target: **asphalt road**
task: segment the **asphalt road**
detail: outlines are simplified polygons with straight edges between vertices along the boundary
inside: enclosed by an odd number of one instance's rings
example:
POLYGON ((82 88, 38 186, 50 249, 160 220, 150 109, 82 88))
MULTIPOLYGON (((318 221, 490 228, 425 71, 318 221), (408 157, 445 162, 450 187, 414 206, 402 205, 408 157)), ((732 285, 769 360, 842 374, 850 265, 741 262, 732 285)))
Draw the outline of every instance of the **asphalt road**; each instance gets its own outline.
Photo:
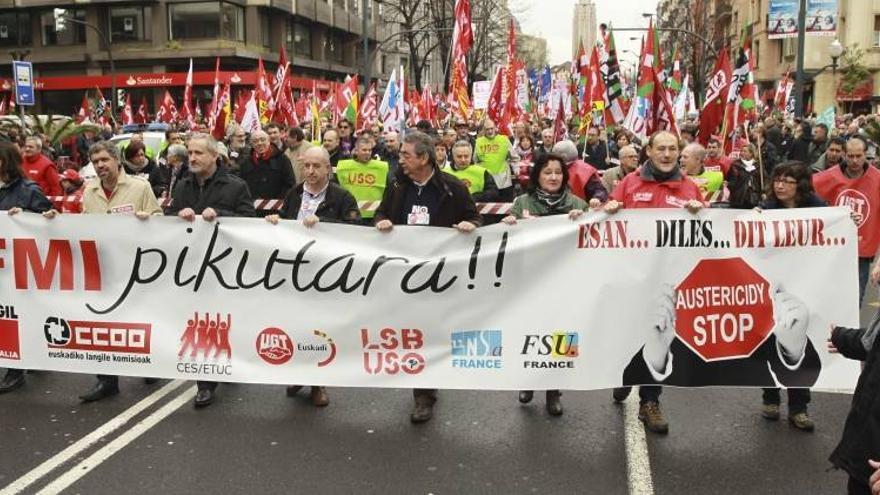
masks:
MULTIPOLYGON (((564 392, 565 415, 553 419, 545 413, 542 393, 530 405, 520 405, 512 392, 441 391, 434 420, 424 425, 411 425, 408 418, 412 402, 410 390, 330 389, 331 406, 320 410, 311 406, 306 393, 288 399, 282 386, 220 385, 217 402, 202 411, 192 408, 193 383, 165 382, 147 386, 141 379, 122 378, 120 396, 84 406, 76 398, 95 382, 91 375, 40 372, 28 374, 26 387, 0 398, 0 495, 16 493, 127 494, 253 493, 336 494, 621 494, 625 493, 690 494, 844 494, 846 475, 830 469, 827 458, 840 436, 851 397, 846 394, 814 393, 810 411, 818 426, 814 433, 800 432, 783 421, 771 422, 759 417, 760 389, 666 389, 661 400, 671 426, 669 436, 642 435, 641 425, 625 418, 635 403, 613 405, 609 391, 564 392)), ((876 308, 866 304, 863 320, 876 308)))
MULTIPOLYGON (((412 399, 408 390, 330 389, 331 405, 324 409, 313 409, 306 396, 287 398, 281 386, 223 385, 216 403, 204 411, 191 407, 191 385, 187 382, 26 487, 21 493, 54 492, 91 494, 142 493, 381 493, 432 494, 457 493, 551 494, 589 493, 615 494, 629 492, 623 406, 612 404, 609 391, 566 392, 562 398, 567 411, 560 419, 547 416, 539 393, 531 405, 521 406, 513 393, 442 391, 433 421, 416 427, 407 421, 412 399), (135 438, 129 432, 144 422, 150 424, 163 407, 171 413, 135 438)), ((842 493, 846 476, 829 468, 827 457, 839 437, 849 402, 848 395, 815 393, 810 410, 819 427, 811 434, 797 431, 784 422, 769 422, 759 417, 760 391, 747 389, 667 390, 662 399, 672 429, 667 437, 646 436, 654 493, 842 493)), ((76 396, 92 384, 92 376, 54 373, 29 374, 26 388, 0 397, 0 486, 8 486, 162 387, 162 383, 147 386, 137 379, 123 379, 121 395, 95 404, 79 405, 76 396)))

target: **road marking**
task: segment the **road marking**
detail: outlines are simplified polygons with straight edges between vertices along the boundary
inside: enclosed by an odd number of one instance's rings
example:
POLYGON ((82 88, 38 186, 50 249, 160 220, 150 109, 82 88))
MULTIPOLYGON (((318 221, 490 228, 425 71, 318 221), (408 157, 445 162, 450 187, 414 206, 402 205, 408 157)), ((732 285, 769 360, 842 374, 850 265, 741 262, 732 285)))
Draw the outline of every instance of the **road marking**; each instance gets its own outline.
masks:
POLYGON ((196 394, 197 386, 193 386, 130 428, 109 443, 56 479, 40 491, 37 495, 53 495, 59 493, 96 468, 102 463, 191 400, 196 394))
POLYGON ((174 380, 101 426, 84 437, 22 476, 1 490, 0 495, 13 495, 19 493, 52 471, 75 457, 106 436, 122 427, 133 418, 187 382, 180 380, 174 380))
POLYGON ((650 462, 644 428, 638 417, 639 401, 637 390, 634 386, 633 391, 623 405, 624 409, 624 417, 625 439, 628 485, 630 495, 650 495, 654 494, 650 462))

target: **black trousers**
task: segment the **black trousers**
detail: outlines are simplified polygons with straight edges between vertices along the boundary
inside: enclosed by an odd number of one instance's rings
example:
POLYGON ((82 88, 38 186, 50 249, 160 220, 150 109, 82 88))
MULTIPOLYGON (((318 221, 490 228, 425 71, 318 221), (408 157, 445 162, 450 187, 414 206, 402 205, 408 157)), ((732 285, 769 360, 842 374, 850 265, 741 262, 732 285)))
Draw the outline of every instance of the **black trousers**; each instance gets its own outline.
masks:
MULTIPOLYGON (((787 388, 788 402, 788 409, 790 415, 806 412, 807 406, 811 399, 810 388, 787 388)), ((779 405, 781 401, 780 392, 780 388, 763 388, 763 404, 774 404, 779 405)))

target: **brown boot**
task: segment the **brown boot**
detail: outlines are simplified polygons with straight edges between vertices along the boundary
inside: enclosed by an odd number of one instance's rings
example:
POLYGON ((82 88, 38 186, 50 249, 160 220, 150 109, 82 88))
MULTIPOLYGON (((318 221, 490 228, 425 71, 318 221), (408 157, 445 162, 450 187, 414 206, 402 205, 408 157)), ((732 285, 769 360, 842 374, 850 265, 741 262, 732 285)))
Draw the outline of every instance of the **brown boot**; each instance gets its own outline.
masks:
POLYGON ((293 397, 304 387, 301 385, 291 385, 286 388, 286 395, 289 397, 293 397))
POLYGON ((638 417, 649 431, 660 434, 668 434, 668 425, 663 416, 658 402, 649 401, 640 405, 638 417))
POLYGON ((433 407, 436 400, 434 397, 426 396, 420 396, 415 398, 415 402, 413 410, 410 417, 412 423, 423 423, 429 421, 433 416, 433 407))
POLYGON ((316 407, 326 407, 329 403, 329 399, 326 392, 326 388, 321 386, 311 386, 311 398, 312 404, 316 407))

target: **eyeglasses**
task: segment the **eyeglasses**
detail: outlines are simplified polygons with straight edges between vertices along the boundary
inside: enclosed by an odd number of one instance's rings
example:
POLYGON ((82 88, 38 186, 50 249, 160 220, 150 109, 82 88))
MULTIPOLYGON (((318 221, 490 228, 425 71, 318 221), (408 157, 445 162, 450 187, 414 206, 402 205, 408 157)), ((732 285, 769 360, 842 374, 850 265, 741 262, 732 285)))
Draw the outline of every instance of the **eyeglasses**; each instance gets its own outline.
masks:
POLYGON ((792 186, 797 185, 798 181, 793 179, 777 178, 773 180, 774 185, 775 184, 779 184, 792 185, 792 186))

